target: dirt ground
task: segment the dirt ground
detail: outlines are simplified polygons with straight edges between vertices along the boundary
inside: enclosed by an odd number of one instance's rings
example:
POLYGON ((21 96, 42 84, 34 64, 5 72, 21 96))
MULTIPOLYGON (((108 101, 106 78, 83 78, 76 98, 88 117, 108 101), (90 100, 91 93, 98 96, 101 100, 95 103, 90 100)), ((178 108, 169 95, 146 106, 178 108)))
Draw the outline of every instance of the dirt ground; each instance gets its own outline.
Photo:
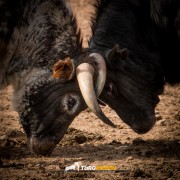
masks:
MULTIPOLYGON (((63 139, 57 146, 50 157, 43 157, 32 154, 27 147, 25 134, 19 122, 18 114, 12 110, 10 101, 12 90, 11 86, 0 92, 0 180, 9 179, 29 179, 33 180, 38 179, 87 179, 91 180, 96 179, 101 180, 124 179, 139 179, 176 180, 180 179, 180 91, 180 84, 173 87, 166 85, 164 93, 160 97, 161 100, 156 109, 157 122, 151 131, 143 135, 139 135, 135 133, 125 124, 117 116, 108 106, 102 108, 106 115, 117 125, 116 130, 104 124, 94 115, 88 109, 80 114, 72 123, 63 139), (110 167, 114 166, 118 169, 115 171, 84 171, 64 172, 66 166, 71 165, 76 162, 80 162, 82 166, 99 166, 110 167)), ((85 39, 83 43, 87 46, 86 38, 88 38, 90 33, 90 29, 88 25, 88 19, 84 13, 89 11, 88 1, 74 1, 73 6, 78 13, 80 25, 83 29, 85 39)))

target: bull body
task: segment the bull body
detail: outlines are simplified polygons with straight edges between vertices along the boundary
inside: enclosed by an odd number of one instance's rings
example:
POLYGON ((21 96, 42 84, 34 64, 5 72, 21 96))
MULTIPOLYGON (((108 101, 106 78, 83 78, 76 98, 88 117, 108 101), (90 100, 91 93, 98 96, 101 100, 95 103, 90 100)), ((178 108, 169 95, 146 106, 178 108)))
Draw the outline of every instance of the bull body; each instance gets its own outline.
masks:
POLYGON ((102 2, 93 30, 93 35, 90 44, 90 51, 101 54, 104 58, 108 69, 106 82, 104 90, 100 97, 100 99, 110 106, 121 118, 127 124, 138 133, 144 133, 150 130, 155 122, 155 108, 159 100, 158 96, 163 92, 163 87, 165 82, 171 83, 171 84, 180 82, 180 74, 178 68, 178 62, 180 58, 180 38, 179 33, 180 29, 179 25, 180 19, 180 0, 162 0, 158 1, 154 0, 147 1, 140 0, 136 1, 132 0, 106 0, 102 2))
POLYGON ((69 125, 77 114, 86 107, 78 88, 78 84, 74 81, 69 83, 67 86, 59 80, 52 77, 52 67, 58 59, 62 59, 68 56, 73 56, 73 53, 81 51, 81 44, 79 36, 77 33, 76 23, 73 17, 70 9, 64 0, 16 0, 15 2, 8 0, 0 0, 0 88, 3 89, 8 85, 12 85, 14 90, 12 100, 13 108, 19 113, 21 125, 22 124, 27 136, 30 148, 36 153, 45 155, 51 153, 55 146, 64 135, 69 125), (73 88, 73 93, 70 92, 73 88))

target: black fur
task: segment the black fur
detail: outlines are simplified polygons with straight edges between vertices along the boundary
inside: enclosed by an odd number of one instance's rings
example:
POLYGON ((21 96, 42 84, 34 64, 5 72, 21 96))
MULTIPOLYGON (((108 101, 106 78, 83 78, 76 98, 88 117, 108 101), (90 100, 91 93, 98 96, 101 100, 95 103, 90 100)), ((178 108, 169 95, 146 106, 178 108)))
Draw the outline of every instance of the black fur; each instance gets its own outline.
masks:
POLYGON ((93 35, 90 44, 90 51, 100 53, 106 60, 107 68, 108 68, 106 85, 100 98, 112 108, 116 111, 118 115, 138 133, 145 133, 151 128, 155 121, 155 107, 158 102, 158 95, 162 93, 164 84, 165 82, 172 83, 180 82, 180 72, 178 66, 178 62, 180 58, 180 38, 178 37, 179 29, 179 15, 180 7, 179 0, 140 0, 136 1, 132 0, 102 0, 96 22, 93 28, 93 35), (125 58, 121 55, 120 51, 128 51, 125 53, 125 58))
POLYGON ((29 143, 29 145, 33 152, 44 155, 50 154, 57 143, 61 140, 72 121, 86 106, 79 90, 78 84, 74 81, 70 81, 69 83, 62 82, 52 77, 52 66, 60 59, 62 59, 67 56, 72 56, 81 52, 82 48, 82 44, 80 38, 80 33, 77 33, 77 26, 70 9, 66 5, 66 1, 62 0, 17 0, 13 1, 9 0, 0 0, 0 89, 6 87, 9 83, 14 87, 13 97, 13 107, 19 114, 21 123, 26 133, 29 143))

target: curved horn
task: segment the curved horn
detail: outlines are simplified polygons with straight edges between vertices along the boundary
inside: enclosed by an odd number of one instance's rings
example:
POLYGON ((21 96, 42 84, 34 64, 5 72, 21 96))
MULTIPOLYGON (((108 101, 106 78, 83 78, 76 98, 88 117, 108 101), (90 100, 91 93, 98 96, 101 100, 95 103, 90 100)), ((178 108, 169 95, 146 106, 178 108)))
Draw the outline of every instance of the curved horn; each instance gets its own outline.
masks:
POLYGON ((97 53, 92 53, 88 56, 93 57, 94 57, 95 61, 98 64, 96 65, 98 70, 97 71, 98 74, 97 75, 96 83, 95 86, 95 90, 97 97, 100 95, 104 87, 106 79, 106 66, 104 58, 99 54, 97 53))
POLYGON ((94 89, 93 84, 93 79, 94 69, 90 64, 86 63, 82 63, 77 67, 76 72, 79 85, 82 95, 87 105, 92 111, 95 114, 105 123, 113 127, 116 127, 104 114, 101 109, 97 101, 97 100, 94 89))

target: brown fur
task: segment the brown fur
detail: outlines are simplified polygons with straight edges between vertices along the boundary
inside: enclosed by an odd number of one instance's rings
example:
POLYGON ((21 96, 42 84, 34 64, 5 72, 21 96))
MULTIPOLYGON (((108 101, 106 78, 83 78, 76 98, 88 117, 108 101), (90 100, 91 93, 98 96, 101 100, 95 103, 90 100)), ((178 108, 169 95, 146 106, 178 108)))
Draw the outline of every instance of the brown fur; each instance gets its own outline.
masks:
POLYGON ((56 78, 57 78, 64 81, 69 80, 70 77, 73 71, 73 67, 72 62, 70 57, 69 56, 67 57, 63 60, 59 60, 53 67, 52 70, 53 68, 53 77, 56 78))

